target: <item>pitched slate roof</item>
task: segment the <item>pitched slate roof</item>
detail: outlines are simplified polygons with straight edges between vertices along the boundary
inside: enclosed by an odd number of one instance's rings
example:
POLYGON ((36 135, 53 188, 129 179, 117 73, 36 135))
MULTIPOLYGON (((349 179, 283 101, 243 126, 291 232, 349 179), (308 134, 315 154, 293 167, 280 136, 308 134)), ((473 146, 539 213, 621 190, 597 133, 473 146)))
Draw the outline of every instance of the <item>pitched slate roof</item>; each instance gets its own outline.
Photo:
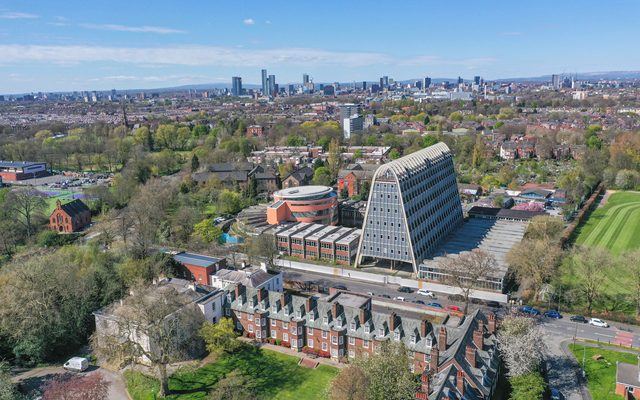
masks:
POLYGON ((61 204, 60 208, 68 215, 72 218, 85 212, 90 212, 90 210, 80 199, 76 199, 68 203, 61 204))

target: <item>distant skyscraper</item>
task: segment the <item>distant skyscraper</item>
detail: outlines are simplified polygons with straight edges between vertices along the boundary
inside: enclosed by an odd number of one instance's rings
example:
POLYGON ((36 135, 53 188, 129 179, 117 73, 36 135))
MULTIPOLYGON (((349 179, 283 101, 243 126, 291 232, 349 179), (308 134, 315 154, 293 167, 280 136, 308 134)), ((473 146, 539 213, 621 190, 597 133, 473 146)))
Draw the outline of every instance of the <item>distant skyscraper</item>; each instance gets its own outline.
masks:
POLYGON ((561 78, 559 75, 553 74, 551 76, 551 83, 554 90, 557 90, 561 88, 561 78))
POLYGON ((430 87, 431 85, 431 78, 429 77, 425 77, 424 79, 424 83, 423 87, 426 89, 430 87))
POLYGON ((269 91, 268 82, 267 71, 266 69, 262 69, 261 73, 262 77, 262 89, 263 95, 268 95, 269 91))
POLYGON ((462 84, 464 82, 463 78, 459 76, 457 80, 458 85, 462 84))
POLYGON ((268 78, 268 91, 267 93, 271 96, 275 94, 273 93, 277 90, 276 89, 275 75, 269 75, 268 78))
POLYGON ((232 77, 232 95, 237 97, 238 96, 242 95, 242 81, 241 77, 232 77))
POLYGON ((479 76, 474 76, 474 84, 476 85, 480 85, 480 83, 481 77, 479 76))
POLYGON ((309 83, 309 75, 307 74, 303 74, 303 85, 305 85, 309 83))
POLYGON ((422 81, 419 80, 414 82, 414 86, 418 89, 422 89, 422 81))
POLYGON ((379 85, 381 91, 384 87, 384 79, 382 76, 379 80, 379 85))
POLYGON ((389 80, 388 76, 383 76, 383 87, 385 87, 385 88, 389 86, 389 80))
POLYGON ((364 81, 362 83, 362 89, 363 91, 367 89, 367 83, 368 82, 364 81))

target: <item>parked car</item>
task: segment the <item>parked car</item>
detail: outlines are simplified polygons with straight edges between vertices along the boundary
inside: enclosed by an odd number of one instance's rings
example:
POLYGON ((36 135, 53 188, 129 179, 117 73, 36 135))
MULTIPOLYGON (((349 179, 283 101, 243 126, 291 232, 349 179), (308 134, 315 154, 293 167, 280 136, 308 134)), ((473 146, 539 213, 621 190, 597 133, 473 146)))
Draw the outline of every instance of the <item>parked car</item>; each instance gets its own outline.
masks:
POLYGON ((347 290, 347 287, 345 285, 339 284, 337 284, 332 286, 334 289, 343 290, 347 290))
POLYGON ((401 296, 396 296, 398 297, 394 297, 394 300, 404 302, 405 300, 405 298, 401 296))
POLYGON ((442 310, 443 306, 439 303, 433 302, 426 305, 436 308, 441 308, 442 310))
POLYGON ((369 292, 368 290, 367 295, 372 296, 374 296, 374 293, 370 291, 369 292))
POLYGON ((398 292, 405 293, 413 293, 413 289, 410 288, 405 286, 400 286, 397 290, 398 292))
POLYGON ((556 310, 549 310, 544 313, 544 315, 545 317, 558 319, 562 318, 562 315, 556 310))
POLYGON ((520 307, 520 312, 522 312, 522 313, 535 316, 540 315, 540 311, 537 309, 533 307, 527 305, 520 307))
POLYGON ((420 295, 426 296, 431 298, 435 298, 435 295, 431 291, 424 289, 420 289, 416 292, 419 296, 420 295))
POLYGON ((580 315, 575 315, 570 317, 570 321, 575 322, 587 323, 588 321, 584 316, 580 315))
POLYGON ((447 310, 457 312, 461 312, 462 310, 459 306, 455 305, 449 305, 445 307, 447 310))
POLYGON ((550 392, 551 394, 551 400, 562 400, 565 398, 561 391, 560 390, 556 388, 551 388, 550 392))
POLYGON ((608 323, 603 320, 596 318, 591 318, 589 322, 589 324, 594 326, 607 328, 609 327, 608 323))
POLYGON ((499 302, 495 301, 488 301, 487 304, 488 307, 495 308, 501 308, 501 304, 499 302))
POLYGON ((389 299, 392 298, 388 295, 386 294, 381 294, 381 295, 378 296, 380 297, 389 299))
POLYGON ((63 369, 75 372, 82 372, 86 370, 89 366, 89 362, 87 358, 79 357, 74 357, 70 359, 63 365, 63 369))
POLYGON ((426 303, 424 301, 420 300, 415 300, 414 302, 415 304, 426 305, 426 303))

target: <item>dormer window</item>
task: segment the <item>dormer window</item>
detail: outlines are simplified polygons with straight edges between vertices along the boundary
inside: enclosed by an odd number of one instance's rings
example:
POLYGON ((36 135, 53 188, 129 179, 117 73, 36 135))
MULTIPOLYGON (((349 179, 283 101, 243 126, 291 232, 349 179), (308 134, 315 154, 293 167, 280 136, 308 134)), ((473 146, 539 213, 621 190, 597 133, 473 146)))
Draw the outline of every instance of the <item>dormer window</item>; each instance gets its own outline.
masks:
POLYGON ((369 334, 370 332, 370 327, 368 324, 364 326, 364 332, 365 334, 369 334))
POLYGON ((326 316, 324 317, 323 318, 323 324, 328 324, 328 317, 326 316))
POLYGON ((272 307, 272 311, 273 313, 277 313, 278 310, 277 305, 278 304, 273 304, 272 307))
POLYGON ((315 315, 313 314, 316 314, 312 311, 308 314, 309 316, 310 321, 314 321, 315 319, 315 315))
POLYGON ((254 307, 254 302, 252 298, 250 300, 249 298, 248 305, 250 307, 254 307))
POLYGON ((243 302, 243 300, 242 296, 239 296, 238 299, 238 305, 242 306, 243 302))
POLYGON ((350 325, 350 329, 351 331, 355 331, 356 329, 356 324, 355 322, 351 322, 350 325))
POLYGON ((295 317, 299 319, 300 318, 302 317, 302 314, 300 310, 297 310, 295 314, 295 317))
POLYGON ((394 340, 399 341, 400 339, 400 332, 396 332, 398 331, 394 332, 394 340))
POLYGON ((288 306, 284 308, 284 314, 285 316, 289 316, 289 308, 288 306))
POLYGON ((230 302, 232 302, 232 295, 231 293, 227 293, 226 298, 227 296, 227 301, 230 302))
POLYGON ((336 324, 338 328, 341 328, 342 326, 342 318, 338 318, 336 321, 336 324))
POLYGON ((385 336, 385 332, 384 328, 379 328, 379 332, 378 333, 380 337, 385 336))
POLYGON ((416 344, 416 337, 415 335, 411 335, 410 339, 412 344, 416 344))

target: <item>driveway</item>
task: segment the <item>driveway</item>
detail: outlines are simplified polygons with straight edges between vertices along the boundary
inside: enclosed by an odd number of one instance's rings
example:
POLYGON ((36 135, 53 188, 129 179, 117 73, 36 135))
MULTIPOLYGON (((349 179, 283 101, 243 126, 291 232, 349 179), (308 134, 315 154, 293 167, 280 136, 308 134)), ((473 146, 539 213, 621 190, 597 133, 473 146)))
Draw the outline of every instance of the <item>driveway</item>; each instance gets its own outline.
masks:
MULTIPOLYGON (((39 389, 48 381, 56 376, 67 372, 61 367, 44 367, 31 369, 17 373, 11 380, 15 383, 19 383, 22 391, 27 393, 39 389)), ((119 372, 114 372, 107 369, 92 366, 83 374, 101 374, 109 384, 108 400, 130 400, 124 380, 119 372)))

